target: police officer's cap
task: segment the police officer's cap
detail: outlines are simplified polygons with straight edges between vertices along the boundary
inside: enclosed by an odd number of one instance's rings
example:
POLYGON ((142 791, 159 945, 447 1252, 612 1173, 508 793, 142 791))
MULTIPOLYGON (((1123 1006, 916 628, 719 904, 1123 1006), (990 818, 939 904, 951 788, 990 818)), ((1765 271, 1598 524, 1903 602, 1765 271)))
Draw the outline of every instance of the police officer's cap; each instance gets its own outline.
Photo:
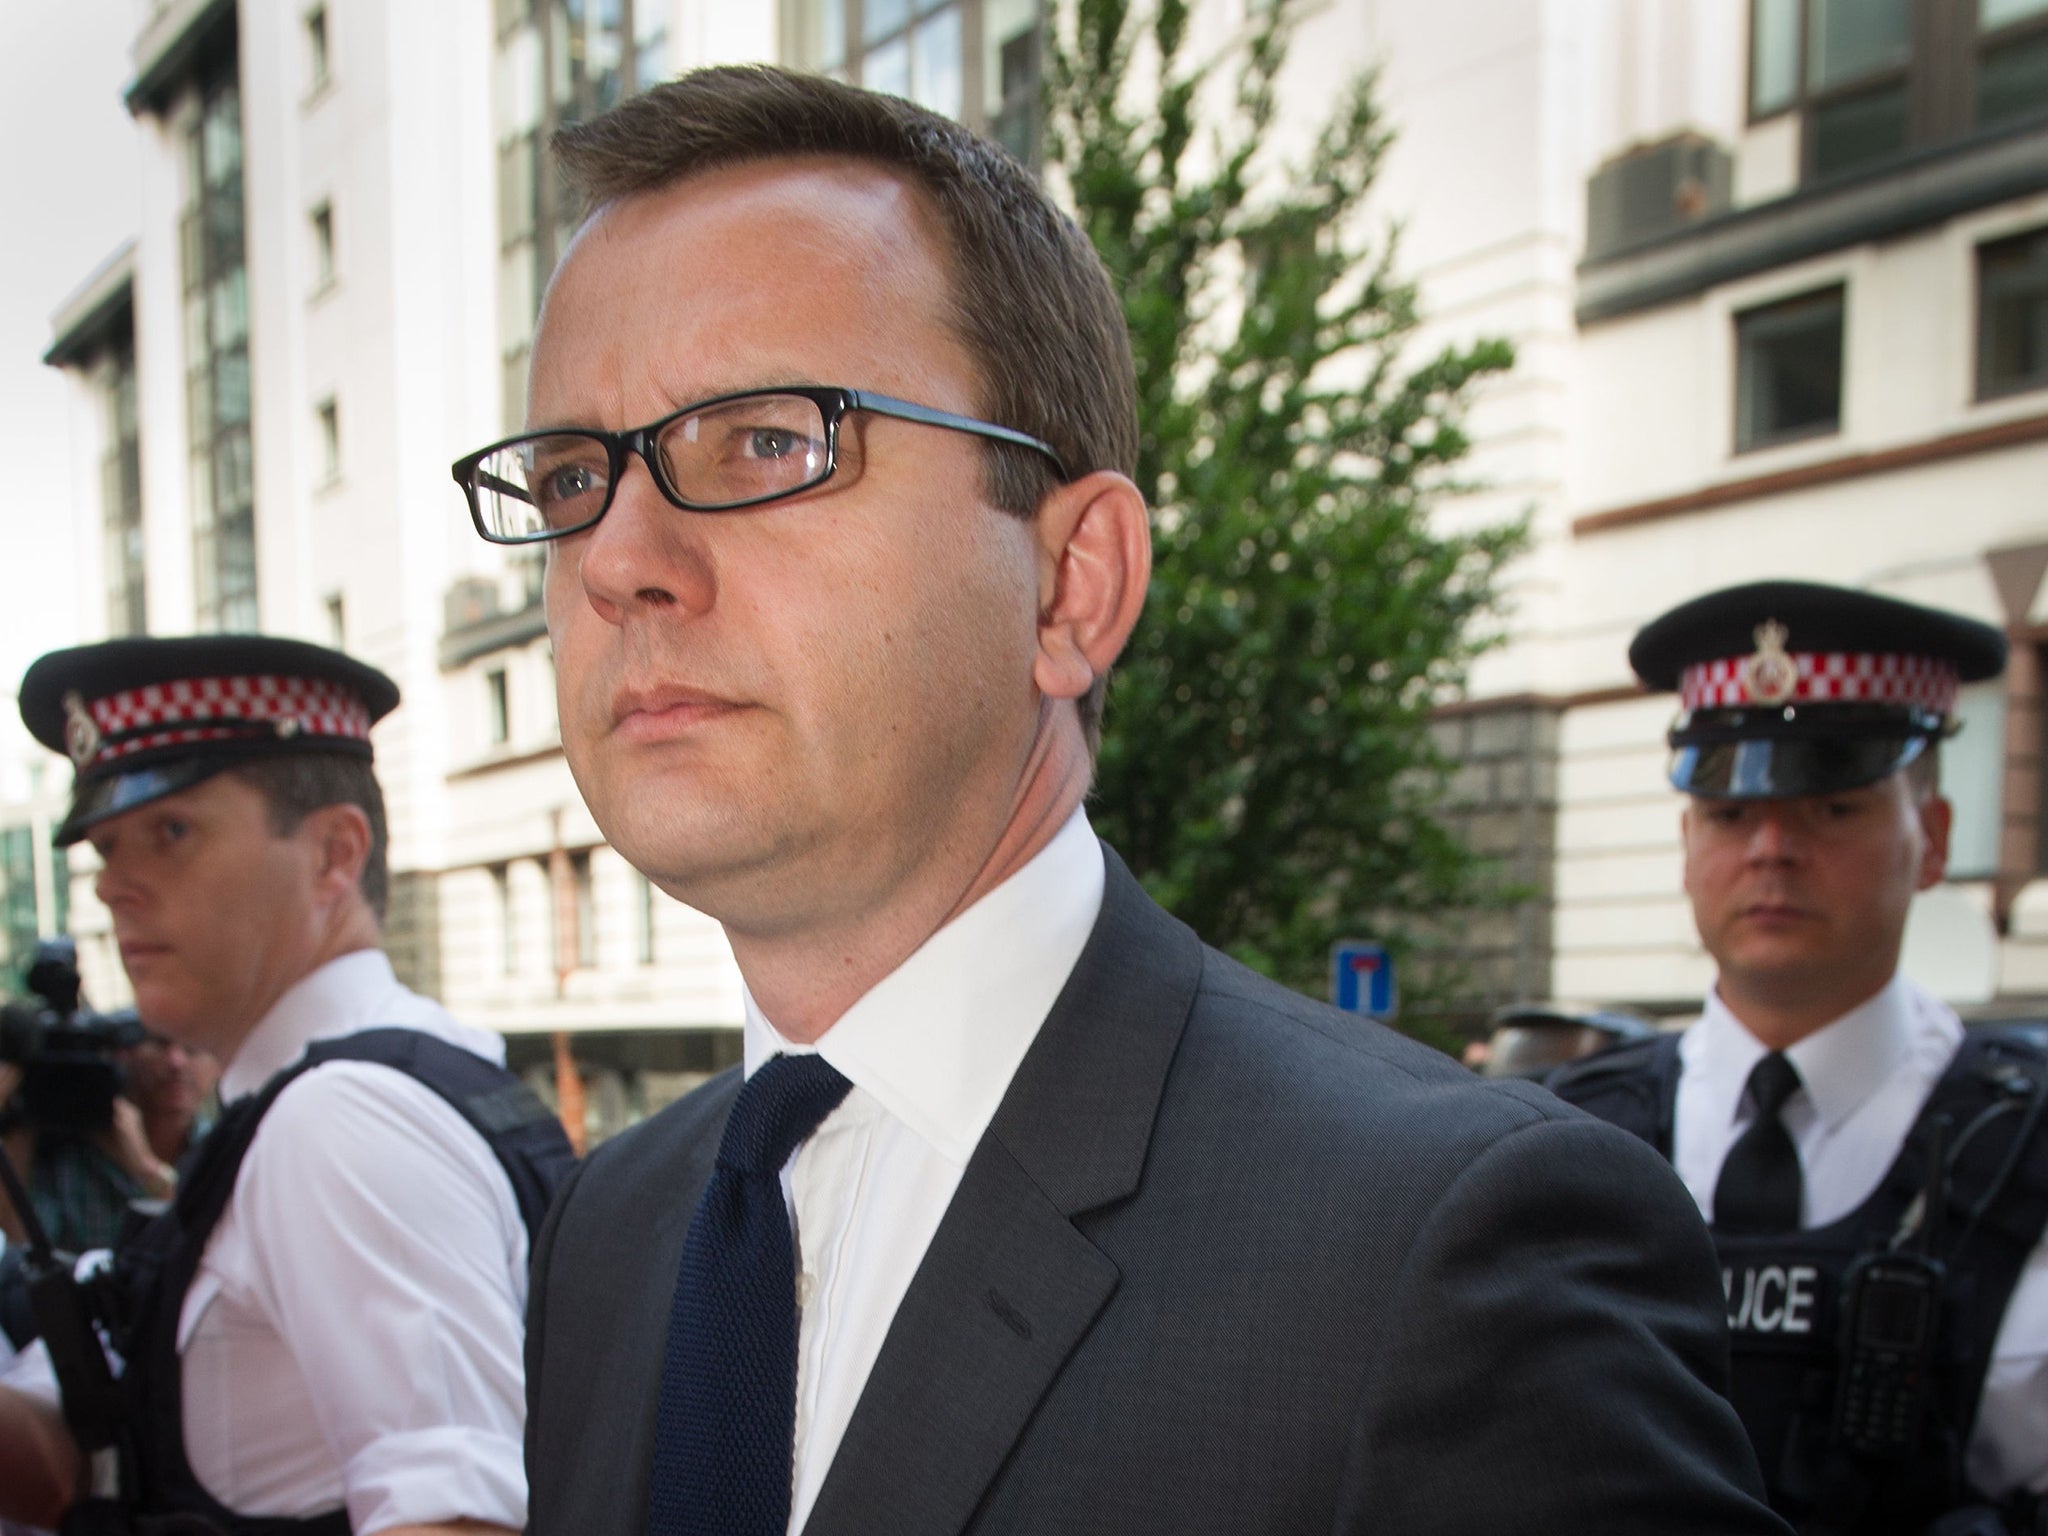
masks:
POLYGON ((1630 664, 1648 686, 1680 693, 1681 711, 1670 731, 1672 783, 1681 790, 1707 797, 1761 799, 1830 793, 1874 783, 1901 769, 1951 730, 1959 685, 1996 676, 2006 663, 2006 641, 1999 631, 1975 620, 1891 598, 1814 583, 1769 581, 1721 590, 1680 605, 1640 630, 1629 650, 1630 664))
POLYGON ((22 720, 39 742, 72 758, 76 770, 72 808, 55 836, 59 846, 73 843, 100 822, 189 787, 227 768, 257 759, 312 752, 371 757, 370 726, 396 706, 400 690, 385 674, 338 651, 296 640, 254 635, 125 638, 48 653, 31 665, 18 691, 22 720))
POLYGON ((1486 1077, 1539 1079, 1566 1063, 1605 1048, 1651 1038, 1656 1032, 1655 1025, 1636 1015, 1616 1010, 1589 1010, 1552 1003, 1519 1003, 1498 1008, 1490 1017, 1490 1048, 1480 1073, 1486 1077))

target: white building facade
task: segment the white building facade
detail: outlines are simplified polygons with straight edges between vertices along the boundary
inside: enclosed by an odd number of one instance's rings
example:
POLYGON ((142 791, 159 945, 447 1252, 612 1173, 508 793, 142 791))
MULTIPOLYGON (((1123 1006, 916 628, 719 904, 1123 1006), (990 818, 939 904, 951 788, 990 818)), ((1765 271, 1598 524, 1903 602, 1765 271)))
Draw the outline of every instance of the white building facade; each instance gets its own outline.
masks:
MULTIPOLYGON (((1634 628, 1683 597, 1750 577, 1805 575, 1947 604, 2006 626, 2022 658, 2007 686, 1978 691, 1949 765, 1965 814, 1950 920, 1991 947, 1984 1000, 2048 994, 2048 886, 2038 889, 2040 571, 2048 562, 2048 254, 2048 0, 1333 0, 1305 11, 1285 99, 1308 119, 1354 71, 1375 65, 1399 140, 1377 193, 1425 298, 1422 345, 1504 334, 1519 358, 1477 401, 1471 470, 1490 487, 1442 508, 1450 524, 1529 514, 1537 544, 1517 573, 1509 637, 1443 719, 1467 833, 1533 894, 1515 911, 1476 916, 1466 934, 1479 1003, 1551 995, 1675 1010, 1707 977, 1678 888, 1677 807, 1660 774, 1669 703, 1636 695, 1623 656, 1634 628), (1835 415, 1826 415, 1826 338, 1835 324, 1835 415)), ((740 980, 716 924, 660 895, 601 842, 561 759, 536 568, 481 543, 447 474, 452 457, 517 427, 536 298, 570 227, 542 147, 552 128, 697 63, 778 58, 911 94, 1027 150, 1037 129, 1034 0, 153 0, 136 37, 129 103, 147 163, 134 242, 58 316, 49 360, 71 372, 101 504, 77 509, 82 602, 110 633, 253 627, 338 644, 394 675, 407 700, 375 741, 393 823, 392 953, 411 982, 514 1040, 514 1060, 548 1083, 573 1054, 600 1133, 736 1057, 740 980)), ((71 911, 95 1002, 123 994, 84 857, 73 859, 71 911)), ((1220 56, 1243 34, 1245 0, 1203 0, 1193 36, 1220 56)))

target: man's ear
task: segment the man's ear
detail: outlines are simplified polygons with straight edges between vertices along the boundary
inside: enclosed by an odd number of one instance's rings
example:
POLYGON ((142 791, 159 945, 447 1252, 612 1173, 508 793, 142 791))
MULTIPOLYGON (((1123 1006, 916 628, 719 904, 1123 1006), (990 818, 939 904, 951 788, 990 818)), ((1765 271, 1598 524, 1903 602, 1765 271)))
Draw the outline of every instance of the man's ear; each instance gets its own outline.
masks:
POLYGON ((1952 803, 1940 795, 1930 795, 1916 808, 1925 840, 1915 890, 1926 890, 1941 882, 1946 873, 1953 816, 1952 803))
POLYGON ((1151 567, 1149 516, 1142 496, 1129 477, 1103 469, 1052 491, 1036 512, 1039 577, 1038 653, 1034 665, 1034 683, 1046 697, 1079 699, 1111 666, 1134 628, 1142 610, 1151 567))
POLYGON ((324 901, 334 901, 357 891, 369 854, 372 838, 366 814, 358 805, 340 802, 318 808, 307 816, 300 833, 311 839, 315 858, 314 870, 317 894, 324 901))

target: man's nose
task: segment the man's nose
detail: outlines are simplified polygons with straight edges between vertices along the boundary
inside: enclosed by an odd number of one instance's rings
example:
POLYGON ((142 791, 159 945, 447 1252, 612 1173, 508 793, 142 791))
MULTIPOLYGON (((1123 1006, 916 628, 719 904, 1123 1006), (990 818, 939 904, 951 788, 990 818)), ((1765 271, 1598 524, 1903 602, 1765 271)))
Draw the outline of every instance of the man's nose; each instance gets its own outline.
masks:
POLYGON ((622 624, 631 616, 659 609, 678 609, 689 615, 709 609, 715 594, 715 581, 705 546, 705 535, 716 516, 682 510, 669 503, 659 490, 644 459, 629 454, 611 504, 600 521, 562 553, 576 560, 581 586, 592 607, 607 623, 622 624))
POLYGON ((1764 862, 1778 862, 1796 857, 1805 844, 1804 823, 1790 805, 1766 805, 1761 807, 1750 830, 1748 853, 1752 859, 1764 862))
POLYGON ((132 904, 139 894, 139 887, 120 860, 110 858, 104 862, 94 879, 95 894, 102 904, 112 911, 132 904))

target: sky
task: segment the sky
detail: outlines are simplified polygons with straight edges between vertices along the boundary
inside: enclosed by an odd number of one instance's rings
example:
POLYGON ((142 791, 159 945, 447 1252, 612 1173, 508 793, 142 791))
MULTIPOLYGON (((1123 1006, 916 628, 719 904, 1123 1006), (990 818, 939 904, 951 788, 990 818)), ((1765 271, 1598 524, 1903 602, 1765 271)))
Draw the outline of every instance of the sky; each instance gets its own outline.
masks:
POLYGON ((0 527, 0 707, 12 716, 14 690, 28 663, 45 650, 76 640, 82 629, 74 546, 80 519, 97 519, 99 488, 76 473, 71 381, 40 361, 52 338, 50 317, 110 253, 136 233, 139 197, 139 137, 120 100, 131 73, 130 49, 138 17, 134 0, 0 0, 0 57, 14 62, 0 99, 0 206, 8 209, 8 238, 0 241, 0 462, 8 466, 0 527))

